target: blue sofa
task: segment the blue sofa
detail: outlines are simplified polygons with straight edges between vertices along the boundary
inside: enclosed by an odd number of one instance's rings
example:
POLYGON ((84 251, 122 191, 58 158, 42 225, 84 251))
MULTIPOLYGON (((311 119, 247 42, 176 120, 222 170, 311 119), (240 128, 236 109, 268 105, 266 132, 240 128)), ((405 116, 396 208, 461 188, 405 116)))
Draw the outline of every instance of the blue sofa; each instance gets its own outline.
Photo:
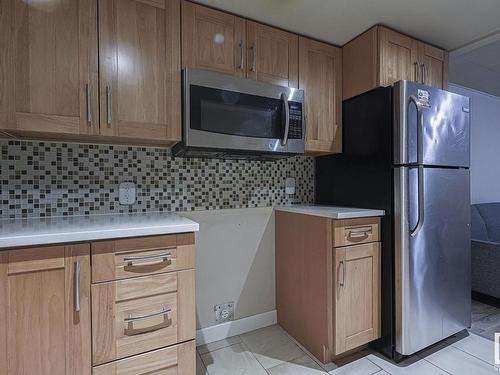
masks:
POLYGON ((500 202, 494 203, 486 203, 471 205, 471 254, 472 286, 473 296, 482 299, 492 297, 500 300, 500 202))

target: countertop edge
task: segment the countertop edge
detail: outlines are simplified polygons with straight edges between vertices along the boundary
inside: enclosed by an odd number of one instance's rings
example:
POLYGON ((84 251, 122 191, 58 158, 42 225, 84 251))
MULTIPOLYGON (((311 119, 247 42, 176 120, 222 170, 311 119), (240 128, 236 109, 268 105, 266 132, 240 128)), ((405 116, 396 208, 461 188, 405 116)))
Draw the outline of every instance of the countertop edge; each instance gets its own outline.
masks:
POLYGON ((199 231, 199 223, 192 222, 183 224, 170 224, 145 227, 138 227, 105 229, 76 232, 37 234, 26 236, 16 236, 0 238, 0 251, 10 248, 15 248, 22 247, 81 242, 87 242, 101 240, 109 240, 123 238, 127 238, 156 235, 162 235, 195 232, 199 231))
MULTIPOLYGON (((353 211, 349 212, 326 212, 327 208, 322 207, 314 208, 286 206, 277 206, 273 208, 277 211, 287 212, 314 216, 330 218, 339 220, 344 219, 349 219, 369 217, 378 217, 385 216, 385 210, 374 209, 348 208, 353 211)), ((341 208, 345 209, 347 207, 336 207, 332 206, 332 211, 333 211, 337 208, 341 208)))

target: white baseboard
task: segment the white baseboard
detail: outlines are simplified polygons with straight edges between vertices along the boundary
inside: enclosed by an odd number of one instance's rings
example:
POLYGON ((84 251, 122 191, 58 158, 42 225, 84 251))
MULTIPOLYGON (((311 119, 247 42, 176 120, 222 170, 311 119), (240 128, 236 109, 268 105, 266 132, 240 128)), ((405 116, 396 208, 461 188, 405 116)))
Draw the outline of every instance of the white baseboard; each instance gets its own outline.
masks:
POLYGON ((271 311, 255 315, 209 327, 203 328, 196 331, 196 345, 206 344, 224 339, 233 336, 241 334, 272 325, 277 324, 277 310, 271 311))

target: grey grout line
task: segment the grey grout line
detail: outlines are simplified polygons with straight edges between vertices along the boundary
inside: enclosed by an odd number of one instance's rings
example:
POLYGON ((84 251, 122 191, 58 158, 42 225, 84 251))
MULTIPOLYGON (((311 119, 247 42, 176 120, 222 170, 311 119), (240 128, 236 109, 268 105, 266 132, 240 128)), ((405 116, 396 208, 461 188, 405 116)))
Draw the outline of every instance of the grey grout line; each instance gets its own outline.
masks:
POLYGON ((393 375, 387 370, 386 370, 378 365, 378 364, 374 362, 369 358, 368 357, 369 356, 363 357, 365 358, 377 367, 381 369, 374 374, 376 374, 382 372, 380 371, 384 371, 390 374, 391 375, 393 375))
MULTIPOLYGON (((373 362, 370 358, 366 357, 364 357, 368 360, 373 364, 381 369, 373 375, 380 373, 381 371, 385 371, 387 373, 391 375, 395 375, 393 373, 388 370, 385 369, 380 367, 377 363, 373 362)), ((448 374, 453 375, 455 375, 451 373, 430 362, 424 358, 417 356, 419 359, 429 363, 431 365, 437 368, 438 368, 448 374)), ((386 357, 382 358, 385 359, 385 358, 386 357)))
POLYGON ((453 375, 454 375, 454 374, 435 364, 424 358, 420 357, 419 356, 420 360, 422 360, 439 369, 448 374, 453 375))
POLYGON ((247 350, 250 354, 257 362, 263 369, 267 374, 269 374, 262 364, 250 349, 244 342, 242 338, 241 339, 241 335, 237 335, 241 341, 241 343, 247 350))
MULTIPOLYGON (((311 353, 304 347, 293 337, 287 332, 283 329, 283 330, 286 335, 295 345, 299 347, 299 349, 303 351, 305 355, 306 355, 316 363, 327 374, 330 372, 325 369, 326 364, 324 364, 311 353)), ((332 363, 338 368, 338 367, 335 363, 331 362, 332 363)), ((330 370, 333 371, 334 369, 330 370)))
POLYGON ((471 353, 460 348, 455 346, 456 345, 451 344, 452 347, 458 350, 475 358, 480 360, 481 361, 488 364, 489 365, 494 367, 494 364, 490 363, 491 362, 486 361, 483 359, 478 357, 472 353, 471 353))

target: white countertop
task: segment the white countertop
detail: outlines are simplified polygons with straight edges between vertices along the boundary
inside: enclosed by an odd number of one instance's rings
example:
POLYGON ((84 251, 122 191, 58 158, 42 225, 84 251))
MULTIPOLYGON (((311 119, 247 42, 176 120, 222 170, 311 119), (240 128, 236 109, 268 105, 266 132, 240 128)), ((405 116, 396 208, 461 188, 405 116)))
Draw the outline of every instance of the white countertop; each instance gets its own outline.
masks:
POLYGON ((0 248, 75 242, 142 236, 181 233, 199 231, 199 224, 189 219, 173 213, 139 213, 135 214, 119 214, 61 217, 0 220, 0 248))
POLYGON ((276 206, 274 210, 317 216, 335 219, 345 219, 365 217, 384 216, 386 211, 376 209, 354 208, 334 206, 306 205, 295 205, 293 206, 276 206))

